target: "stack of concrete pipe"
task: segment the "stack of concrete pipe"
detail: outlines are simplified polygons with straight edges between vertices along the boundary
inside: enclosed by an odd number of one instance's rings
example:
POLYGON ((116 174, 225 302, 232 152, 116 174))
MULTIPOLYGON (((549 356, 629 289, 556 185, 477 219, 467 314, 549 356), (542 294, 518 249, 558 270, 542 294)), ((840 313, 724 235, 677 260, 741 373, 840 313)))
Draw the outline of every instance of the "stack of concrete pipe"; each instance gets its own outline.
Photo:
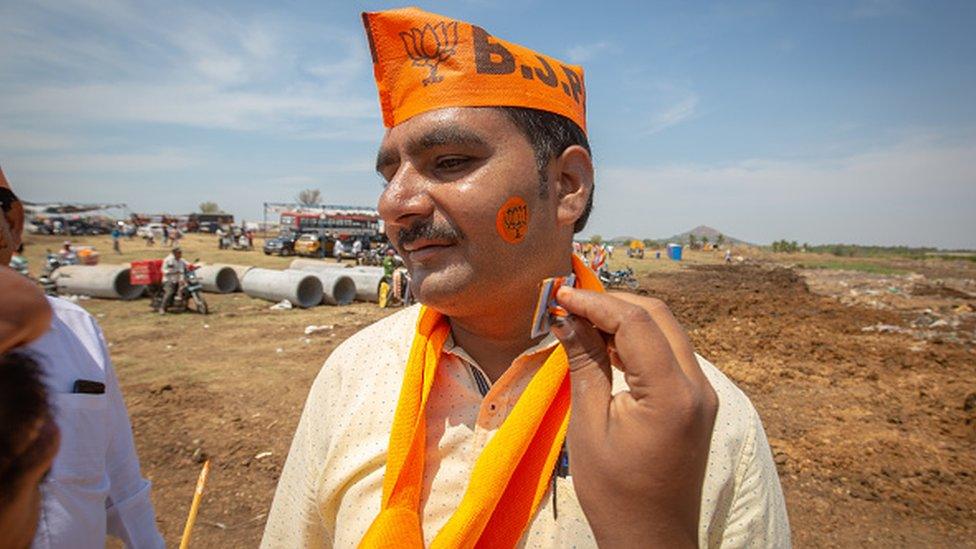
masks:
POLYGON ((247 272, 254 268, 253 266, 230 264, 214 264, 210 267, 219 268, 223 268, 225 267, 233 270, 236 275, 238 281, 238 285, 234 291, 243 291, 242 282, 247 272))
POLYGON ((224 294, 234 292, 240 290, 240 281, 233 265, 215 264, 213 265, 202 265, 195 271, 205 292, 218 293, 224 294))
POLYGON ((322 283, 323 291, 323 297, 322 302, 331 305, 347 305, 353 302, 356 297, 356 285, 353 280, 342 271, 338 269, 333 269, 329 271, 291 270, 283 272, 292 272, 315 276, 322 283))
POLYGON ((332 272, 341 270, 342 273, 352 279, 356 287, 356 299, 362 301, 375 302, 378 296, 380 283, 383 277, 383 269, 379 267, 363 266, 349 267, 337 262, 303 259, 296 259, 291 262, 290 269, 313 272, 332 272))
POLYGON ((323 283, 314 273, 289 270, 283 271, 259 268, 252 268, 247 270, 241 282, 242 291, 248 296, 276 302, 287 300, 296 306, 303 308, 313 307, 323 302, 323 283))
POLYGON ((93 297, 112 299, 132 300, 141 297, 145 290, 145 286, 130 284, 130 270, 128 265, 103 264, 91 266, 79 265, 63 266, 56 270, 53 277, 59 293, 82 295, 93 297))

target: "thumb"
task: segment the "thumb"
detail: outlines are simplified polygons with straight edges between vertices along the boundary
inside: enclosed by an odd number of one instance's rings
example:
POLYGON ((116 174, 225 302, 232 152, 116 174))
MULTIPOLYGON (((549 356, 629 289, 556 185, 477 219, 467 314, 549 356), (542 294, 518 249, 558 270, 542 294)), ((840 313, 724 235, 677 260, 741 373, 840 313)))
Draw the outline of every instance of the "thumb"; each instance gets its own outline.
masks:
POLYGON ((602 432, 606 426, 612 387, 611 374, 611 363, 606 343, 601 333, 584 318, 573 315, 555 318, 551 329, 552 333, 559 339, 567 355, 571 385, 571 427, 581 428, 586 432, 602 432))

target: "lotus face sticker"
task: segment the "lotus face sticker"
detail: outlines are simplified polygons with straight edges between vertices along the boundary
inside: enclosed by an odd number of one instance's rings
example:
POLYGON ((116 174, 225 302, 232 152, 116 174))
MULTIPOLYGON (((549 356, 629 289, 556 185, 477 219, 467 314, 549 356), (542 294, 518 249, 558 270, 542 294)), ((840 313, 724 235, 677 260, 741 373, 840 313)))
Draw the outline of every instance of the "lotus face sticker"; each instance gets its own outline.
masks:
POLYGON ((428 77, 423 80, 423 86, 443 81, 443 77, 437 74, 438 65, 452 56, 456 51, 458 40, 457 22, 446 23, 442 21, 434 25, 426 24, 420 29, 414 27, 408 32, 399 32, 408 56, 412 61, 414 66, 430 68, 428 77))
POLYGON ((526 203, 521 197, 513 196, 506 201, 498 211, 496 219, 496 228, 500 236, 508 243, 515 244, 520 243, 525 237, 527 231, 529 220, 529 211, 526 203))

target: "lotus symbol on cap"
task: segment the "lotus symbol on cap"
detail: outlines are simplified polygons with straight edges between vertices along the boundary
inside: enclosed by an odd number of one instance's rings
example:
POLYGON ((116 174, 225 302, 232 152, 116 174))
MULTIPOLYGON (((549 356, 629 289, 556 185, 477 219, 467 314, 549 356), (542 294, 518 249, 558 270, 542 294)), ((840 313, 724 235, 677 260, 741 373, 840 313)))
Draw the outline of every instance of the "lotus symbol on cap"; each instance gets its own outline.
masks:
POLYGON ((422 29, 411 28, 409 32, 399 32, 400 36, 404 44, 406 52, 414 66, 429 68, 429 76, 422 81, 424 86, 442 81, 443 77, 437 74, 437 68, 440 63, 447 60, 456 51, 458 39, 457 22, 446 23, 442 21, 433 25, 429 23, 425 24, 422 29))

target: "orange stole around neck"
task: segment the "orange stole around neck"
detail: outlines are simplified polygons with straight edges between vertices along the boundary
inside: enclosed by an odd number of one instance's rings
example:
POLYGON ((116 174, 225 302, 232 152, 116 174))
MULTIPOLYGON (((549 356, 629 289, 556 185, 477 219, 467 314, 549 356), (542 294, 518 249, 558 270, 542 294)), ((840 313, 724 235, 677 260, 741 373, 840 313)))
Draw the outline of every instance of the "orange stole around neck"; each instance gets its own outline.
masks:
MULTIPOLYGON (((432 548, 465 547, 512 547, 518 543, 547 491, 551 474, 565 438, 570 408, 570 382, 567 357, 562 345, 558 345, 532 379, 507 418, 486 446, 475 463, 467 489, 458 507, 430 544, 432 548)), ((425 412, 443 346, 450 332, 449 322, 442 314, 422 306, 391 431, 380 511, 360 542, 360 548, 384 548, 411 549, 425 547, 420 515, 420 500, 423 487, 426 440, 425 412)), ((578 288, 603 291, 597 276, 574 255, 572 260, 578 288)))

